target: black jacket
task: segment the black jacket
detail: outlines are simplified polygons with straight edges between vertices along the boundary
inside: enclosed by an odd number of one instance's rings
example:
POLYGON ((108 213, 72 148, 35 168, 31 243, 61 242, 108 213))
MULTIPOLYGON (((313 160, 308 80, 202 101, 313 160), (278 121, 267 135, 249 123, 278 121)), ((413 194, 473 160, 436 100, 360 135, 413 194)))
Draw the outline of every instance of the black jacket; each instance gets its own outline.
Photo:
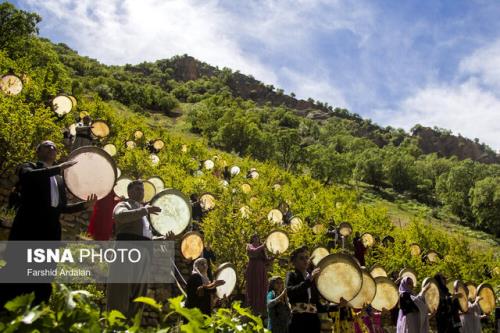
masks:
POLYGON ((59 221, 59 217, 61 213, 74 213, 85 209, 84 202, 80 202, 75 204, 68 204, 65 189, 64 181, 60 174, 62 169, 58 166, 45 167, 43 163, 26 163, 20 168, 19 181, 21 196, 20 206, 15 217, 9 238, 9 240, 61 240, 61 227, 59 221), (50 178, 55 175, 58 187, 59 197, 59 203, 57 207, 51 207, 51 193, 50 178))

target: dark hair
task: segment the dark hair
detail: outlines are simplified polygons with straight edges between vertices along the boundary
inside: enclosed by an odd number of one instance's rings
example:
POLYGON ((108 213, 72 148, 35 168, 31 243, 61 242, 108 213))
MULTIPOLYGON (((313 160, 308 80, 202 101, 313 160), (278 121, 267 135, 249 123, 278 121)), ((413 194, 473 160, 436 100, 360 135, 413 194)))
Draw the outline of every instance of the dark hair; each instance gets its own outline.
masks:
POLYGON ((270 291, 274 291, 274 287, 276 283, 278 280, 282 280, 283 282, 283 278, 280 276, 273 276, 269 281, 269 285, 268 292, 270 291))
POLYGON ((135 180, 131 182, 130 182, 127 187, 127 191, 129 191, 134 187, 139 185, 143 186, 143 181, 141 180, 135 180))
POLYGON ((305 252, 308 251, 308 247, 304 245, 304 246, 298 248, 291 252, 290 259, 291 262, 294 262, 295 260, 300 254, 305 252))
POLYGON ((252 243, 254 239, 254 238, 259 237, 259 239, 260 239, 259 235, 257 233, 253 234, 250 238, 250 243, 252 243))

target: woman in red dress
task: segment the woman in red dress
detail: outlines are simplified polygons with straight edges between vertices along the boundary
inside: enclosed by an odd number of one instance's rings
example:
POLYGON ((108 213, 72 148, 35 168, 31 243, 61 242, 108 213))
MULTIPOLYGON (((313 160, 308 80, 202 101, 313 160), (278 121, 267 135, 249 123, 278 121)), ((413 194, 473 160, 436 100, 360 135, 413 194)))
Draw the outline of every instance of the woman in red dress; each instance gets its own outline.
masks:
POLYGON ((249 259, 249 262, 246 271, 246 299, 247 303, 256 314, 265 316, 266 312, 266 295, 268 288, 267 270, 266 266, 270 260, 267 256, 265 250, 265 244, 261 244, 259 236, 256 234, 251 237, 250 245, 248 243, 246 248, 249 259))

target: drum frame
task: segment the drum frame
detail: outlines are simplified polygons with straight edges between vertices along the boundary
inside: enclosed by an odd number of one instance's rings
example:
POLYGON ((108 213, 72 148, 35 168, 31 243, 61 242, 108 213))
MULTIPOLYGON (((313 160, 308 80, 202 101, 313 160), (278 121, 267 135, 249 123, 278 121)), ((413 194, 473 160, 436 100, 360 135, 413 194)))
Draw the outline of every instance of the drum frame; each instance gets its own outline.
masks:
POLYGON ((274 254, 277 255, 281 255, 287 251, 290 246, 290 238, 287 232, 283 230, 277 229, 275 229, 273 230, 267 234, 265 243, 266 247, 266 248, 269 252, 274 254), (283 234, 287 237, 288 241, 288 245, 286 249, 282 252, 276 253, 270 250, 267 245, 267 240, 271 234, 276 233, 274 232, 279 232, 283 234))
POLYGON ((70 95, 64 94, 57 94, 57 95, 53 97, 50 101, 50 105, 53 112, 60 118, 64 117, 65 115, 69 113, 74 109, 73 102, 69 96, 70 95), (69 111, 62 114, 59 114, 56 110, 54 103, 54 100, 58 97, 62 97, 60 96, 68 98, 72 106, 70 110, 69 111))
MULTIPOLYGON (((477 290, 476 295, 480 295, 481 290, 485 288, 488 288, 493 291, 494 298, 495 296, 496 298, 495 290, 490 284, 486 283, 481 283, 477 288, 477 290)), ((484 313, 488 315, 492 313, 491 312, 495 311, 496 303, 492 305, 492 311, 488 312, 485 311, 481 305, 482 302, 483 304, 483 300, 479 300, 479 305, 481 309, 484 313)))
POLYGON ((212 194, 214 193, 209 192, 205 192, 199 196, 200 206, 201 204, 201 198, 205 195, 209 195, 213 197, 214 201, 214 207, 206 210, 202 207, 202 210, 203 208, 204 212, 207 212, 213 209, 217 206, 217 199, 216 195, 212 194))
POLYGON ((363 282, 361 288, 361 289, 355 297, 350 301, 349 300, 349 305, 351 308, 360 309, 363 307, 356 307, 351 304, 353 300, 354 300, 360 295, 363 288, 365 286, 364 277, 365 274, 372 280, 375 286, 374 289, 375 289, 373 295, 369 301, 363 303, 370 304, 374 297, 375 297, 376 291, 376 284, 375 280, 371 275, 369 271, 365 268, 361 268, 362 272, 362 276, 363 282))
POLYGON ((155 139, 152 144, 153 148, 157 151, 161 151, 165 146, 165 142, 162 139, 158 138, 159 139, 155 139), (162 142, 162 147, 160 148, 156 148, 155 146, 156 142, 157 142, 160 141, 162 142))
MULTIPOLYGON (((422 286, 421 284, 422 290, 427 284, 432 283, 437 287, 438 295, 439 297, 441 292, 439 289, 439 287, 436 280, 434 278, 430 277, 426 277, 422 282, 422 286)), ((427 299, 424 293, 424 298, 428 307, 429 311, 430 309, 428 302, 427 304, 427 299)), ((439 303, 435 310, 431 312, 431 314, 435 314, 439 305, 439 303)))
POLYGON ((363 233, 360 237, 363 244, 363 246, 365 246, 365 248, 369 248, 374 246, 375 244, 375 238, 373 234, 368 232, 364 232, 366 233, 363 233), (372 242, 373 240, 372 244, 369 245, 365 245, 364 238, 363 237, 364 235, 368 235, 371 236, 372 242))
MULTIPOLYGON (((236 281, 235 281, 231 291, 229 296, 233 293, 237 285, 238 279, 237 271, 235 265, 229 262, 226 262, 218 266, 213 275, 214 275, 215 280, 218 280, 218 274, 223 270, 227 268, 231 268, 234 270, 236 277, 236 281)), ((218 294, 216 291, 216 295, 219 299, 220 298, 218 294)))
POLYGON ((314 263, 313 259, 311 260, 315 266, 317 266, 321 260, 322 259, 330 254, 331 254, 329 250, 326 247, 320 246, 314 248, 310 255, 311 257, 312 258, 315 251, 319 249, 325 249, 328 254, 319 260, 315 263, 314 263))
POLYGON ((152 198, 154 198, 156 194, 156 188, 154 184, 148 180, 142 180, 143 184, 146 183, 151 184, 155 190, 155 195, 152 195, 154 196, 148 201, 144 201, 145 199, 144 197, 143 202, 144 204, 149 202, 153 199, 152 198))
MULTIPOLYGON (((124 179, 128 179, 132 181, 133 181, 133 179, 127 176, 123 175, 120 176, 120 177, 116 179, 115 184, 113 188, 113 193, 116 195, 114 196, 121 197, 115 192, 114 193, 114 188, 116 187, 118 181, 124 179)), ((128 194, 126 194, 125 198, 128 198, 128 194)))
POLYGON ((409 267, 404 267, 406 268, 401 269, 399 273, 398 277, 402 279, 403 278, 403 274, 407 272, 411 273, 415 278, 415 280, 413 280, 412 278, 414 287, 416 287, 418 282, 418 276, 415 270, 409 267))
POLYGON ((101 119, 97 119, 91 122, 91 131, 94 136, 101 139, 105 138, 109 136, 111 132, 111 128, 109 124, 104 120, 101 119), (108 134, 104 136, 95 134, 93 129, 93 125, 96 123, 102 123, 106 125, 108 129, 109 133, 108 134))
MULTIPOLYGON (((361 284, 359 290, 355 293, 351 299, 346 299, 347 302, 354 298, 358 294, 362 287, 363 279, 361 267, 357 263, 352 256, 344 253, 336 253, 326 256, 320 260, 317 266, 322 271, 325 267, 332 260, 330 259, 338 257, 340 261, 349 262, 355 269, 359 273, 359 277, 361 280, 361 284)), ((337 300, 330 299, 326 297, 322 293, 317 283, 320 277, 319 275, 318 280, 316 280, 316 284, 318 291, 321 295, 324 298, 331 302, 338 304, 337 300)))
POLYGON ((2 86, 2 88, 0 88, 3 92, 4 93, 9 96, 15 96, 20 94, 24 88, 24 83, 22 79, 17 75, 12 73, 8 73, 6 74, 5 74, 0 77, 0 81, 7 77, 11 76, 15 78, 15 80, 19 80, 19 81, 21 85, 21 89, 18 93, 14 94, 9 93, 4 90, 2 86))
POLYGON ((353 230, 353 229, 351 224, 347 222, 341 222, 338 226, 339 234, 343 237, 348 237, 352 234, 353 230), (342 233, 342 229, 344 229, 345 228, 349 228, 350 230, 350 232, 346 234, 342 233))
POLYGON ((369 271, 373 278, 375 278, 372 273, 375 269, 379 268, 383 270, 385 273, 386 274, 385 277, 389 277, 388 276, 387 272, 384 267, 378 264, 375 264, 371 266, 369 271))
POLYGON ((466 313, 467 312, 469 308, 468 303, 468 289, 464 283, 460 280, 455 280, 453 283, 454 294, 460 291, 460 288, 464 290, 466 295, 462 295, 464 296, 458 298, 459 305, 462 312, 462 313, 466 313), (465 297, 465 305, 462 303, 464 299, 465 297))
POLYGON ((191 231, 184 233, 180 241, 180 252, 184 259, 193 261, 199 258, 203 255, 204 245, 204 239, 202 234, 197 231, 191 231), (186 257, 184 253, 182 251, 183 244, 186 239, 191 235, 195 235, 199 237, 201 239, 202 243, 202 250, 199 256, 195 258, 190 258, 186 257))
MULTIPOLYGON (((399 298, 399 294, 398 289, 396 285, 390 278, 380 276, 373 279, 375 280, 377 287, 377 291, 378 293, 378 281, 383 281, 387 282, 392 286, 393 286, 396 292, 397 295, 398 293, 398 300, 399 298)), ((383 309, 376 308, 373 304, 373 301, 377 295, 378 294, 376 292, 374 299, 373 299, 371 304, 374 309, 378 311, 383 311, 383 309)), ((391 310, 395 307, 397 306, 398 302, 396 302, 396 303, 392 308, 388 309, 386 308, 387 310, 391 310)))
MULTIPOLYGON (((117 179, 117 172, 116 170, 117 166, 115 162, 109 154, 101 148, 93 146, 84 146, 76 149, 71 152, 67 157, 67 161, 70 161, 73 156, 78 155, 81 153, 96 151, 99 151, 102 156, 110 163, 113 169, 114 175, 114 184, 111 190, 108 194, 109 196, 109 193, 113 192, 117 179)), ((66 182, 65 176, 65 172, 63 172, 63 178, 66 185, 66 187, 71 194, 76 197, 82 200, 87 200, 87 198, 81 198, 77 196, 74 192, 72 192, 70 188, 66 182)))
MULTIPOLYGON (((152 204, 157 198, 166 194, 171 194, 176 195, 182 198, 185 202, 189 210, 189 220, 187 224, 183 230, 178 234, 174 235, 177 236, 181 234, 191 225, 192 221, 192 206, 189 199, 180 191, 175 189, 165 189, 163 190, 158 193, 151 199, 150 204, 152 204)), ((154 224, 151 219, 150 224, 152 228, 153 228, 155 232, 161 235, 163 235, 155 228, 154 224)))
POLYGON ((161 177, 157 175, 155 175, 150 177, 147 180, 151 182, 155 186, 157 194, 158 193, 162 191, 167 188, 165 188, 165 183, 161 177), (158 187, 157 189, 155 183, 150 180, 152 179, 158 179, 162 182, 163 186, 163 187, 164 188, 159 191, 158 192, 158 187))

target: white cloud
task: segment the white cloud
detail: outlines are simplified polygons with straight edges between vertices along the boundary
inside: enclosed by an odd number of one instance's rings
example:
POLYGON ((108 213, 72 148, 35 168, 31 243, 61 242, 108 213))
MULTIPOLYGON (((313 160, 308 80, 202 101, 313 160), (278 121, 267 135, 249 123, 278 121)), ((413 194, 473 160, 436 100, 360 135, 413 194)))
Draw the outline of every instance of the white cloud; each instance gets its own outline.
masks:
POLYGON ((431 127, 436 126, 452 130, 455 135, 459 133, 463 136, 470 138, 478 138, 495 149, 500 149, 500 99, 492 93, 481 88, 477 80, 470 79, 462 83, 454 85, 429 86, 421 89, 412 96, 404 100, 399 106, 397 111, 377 111, 377 118, 382 119, 384 123, 409 130, 413 125, 418 124, 431 127))
POLYGON ((179 54, 188 54, 213 65, 229 67, 247 74, 253 74, 257 79, 276 84, 277 78, 271 69, 263 64, 252 54, 244 53, 233 36, 234 32, 229 27, 232 17, 218 7, 216 1, 160 1, 154 0, 128 1, 110 0, 103 1, 95 0, 69 1, 65 0, 46 0, 42 2, 31 0, 25 0, 30 7, 42 13, 47 29, 52 34, 66 37, 70 46, 78 50, 81 54, 86 55, 108 64, 136 63, 167 58, 179 54))
POLYGON ((349 108, 347 101, 340 90, 332 83, 328 79, 324 71, 323 73, 307 74, 300 73, 288 68, 284 68, 280 70, 280 75, 291 82, 290 87, 291 91, 286 93, 294 92, 299 99, 306 99, 310 97, 316 100, 316 101, 327 102, 334 107, 338 107, 349 108))
POLYGON ((107 64, 136 63, 168 58, 178 54, 188 54, 204 62, 221 67, 227 67, 252 75, 258 80, 295 92, 302 98, 311 97, 335 105, 347 106, 345 98, 327 77, 328 71, 311 48, 314 38, 320 33, 328 35, 340 30, 346 30, 357 36, 360 43, 366 38, 374 21, 370 6, 356 1, 322 0, 293 0, 286 2, 266 0, 225 4, 221 1, 179 0, 164 1, 154 0, 78 0, 20 0, 31 9, 43 15, 42 34, 53 36, 77 50, 80 54, 89 56, 107 64), (288 67, 294 70, 284 72, 285 77, 275 68, 288 67))
POLYGON ((500 89, 500 39, 497 41, 477 50, 471 55, 462 60, 460 64, 460 73, 467 75, 474 75, 480 78, 482 83, 496 89, 500 89))

